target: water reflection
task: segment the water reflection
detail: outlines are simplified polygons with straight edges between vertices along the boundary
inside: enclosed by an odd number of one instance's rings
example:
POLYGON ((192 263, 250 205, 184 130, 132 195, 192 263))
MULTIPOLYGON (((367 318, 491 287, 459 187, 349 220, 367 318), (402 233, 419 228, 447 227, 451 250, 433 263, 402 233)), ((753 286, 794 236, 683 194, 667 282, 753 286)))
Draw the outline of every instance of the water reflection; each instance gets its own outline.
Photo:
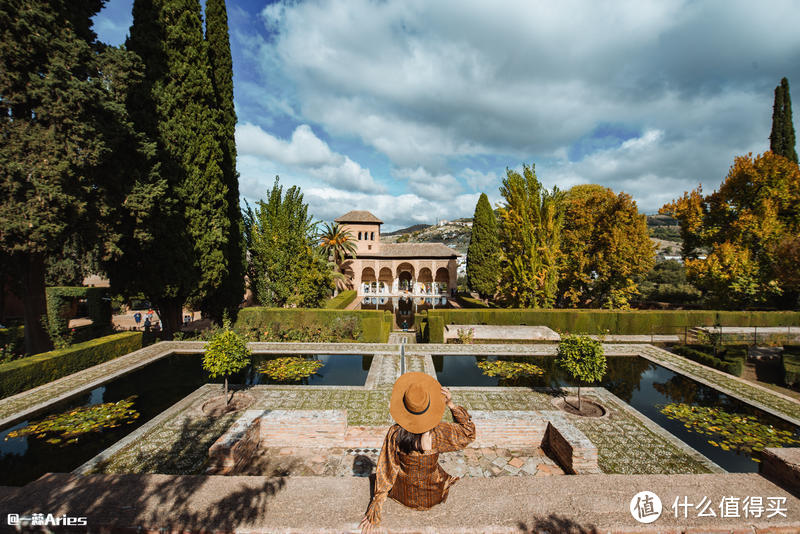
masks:
MULTIPOLYGON (((760 422, 780 429, 792 431, 800 439, 800 429, 794 425, 726 395, 710 387, 685 377, 640 357, 609 357, 606 376, 600 382, 591 385, 605 388, 653 421, 730 472, 756 472, 759 465, 747 454, 734 450, 725 451, 708 443, 710 438, 689 430, 680 421, 671 420, 661 413, 660 408, 669 403, 684 403, 718 408, 730 413, 738 413, 756 416, 760 422)), ((557 365, 555 358, 546 356, 504 357, 499 358, 531 363, 545 370, 544 376, 510 380, 484 375, 476 365, 478 361, 500 359, 496 356, 446 356, 436 355, 434 360, 439 381, 446 386, 502 386, 548 387, 575 386, 579 384, 557 365)))

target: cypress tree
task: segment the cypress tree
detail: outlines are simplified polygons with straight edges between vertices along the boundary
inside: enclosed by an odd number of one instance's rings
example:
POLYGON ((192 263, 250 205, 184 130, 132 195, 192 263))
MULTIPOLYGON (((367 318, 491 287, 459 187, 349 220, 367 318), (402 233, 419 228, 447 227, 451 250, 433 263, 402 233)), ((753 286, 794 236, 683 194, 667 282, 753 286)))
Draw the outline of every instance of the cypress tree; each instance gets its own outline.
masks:
POLYGON ((500 249, 496 219, 486 194, 482 193, 475 208, 473 223, 467 254, 467 266, 466 270, 468 287, 477 293, 485 300, 493 296, 497 289, 500 267, 500 249))
POLYGON ((116 150, 128 139, 120 122, 123 110, 114 100, 101 65, 107 56, 91 28, 91 19, 103 6, 103 0, 0 0, 0 162, 0 252, 11 275, 21 285, 24 308, 26 353, 34 354, 53 348, 42 320, 46 315, 45 282, 45 258, 59 254, 64 244, 77 234, 95 243, 101 240, 103 250, 115 250, 116 242, 107 216, 114 210, 108 203, 113 195, 123 194, 128 182, 119 179, 116 150))
POLYGON ((790 93, 788 80, 784 77, 781 82, 775 89, 772 124, 772 128, 770 136, 770 150, 774 153, 785 157, 797 163, 798 159, 795 146, 796 145, 795 134, 792 118, 791 103, 790 93))
POLYGON ((788 81, 785 77, 780 81, 783 88, 783 119, 784 123, 783 128, 783 140, 784 144, 783 151, 783 155, 788 159, 796 163, 798 162, 798 158, 796 150, 796 144, 795 133, 792 116, 790 91, 788 81))
POLYGON ((168 336, 180 326, 182 305, 188 300, 201 303, 220 287, 228 269, 225 255, 230 227, 227 213, 227 190, 221 166, 223 156, 217 133, 219 118, 210 73, 207 45, 203 36, 200 4, 198 0, 135 0, 133 8, 134 20, 126 46, 140 55, 145 65, 145 83, 134 99, 134 106, 140 110, 135 116, 137 126, 157 142, 155 160, 167 189, 166 194, 174 203, 154 230, 152 256, 146 258, 140 281, 148 295, 156 304, 168 336))
POLYGON ((223 280, 220 290, 204 303, 204 307, 214 318, 221 319, 223 307, 234 320, 244 293, 244 262, 243 223, 239 200, 238 174, 236 168, 235 126, 237 121, 234 105, 233 75, 226 7, 224 0, 208 0, 206 4, 206 38, 212 75, 212 83, 217 107, 221 114, 219 125, 219 134, 222 151, 222 171, 227 190, 228 218, 231 224, 225 254, 229 269, 223 280))

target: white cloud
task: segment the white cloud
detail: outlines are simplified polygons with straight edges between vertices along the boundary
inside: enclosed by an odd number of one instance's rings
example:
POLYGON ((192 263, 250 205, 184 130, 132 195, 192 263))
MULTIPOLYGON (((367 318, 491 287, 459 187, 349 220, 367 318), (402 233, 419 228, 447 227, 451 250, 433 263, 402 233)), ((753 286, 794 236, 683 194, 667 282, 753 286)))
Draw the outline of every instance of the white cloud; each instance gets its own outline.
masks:
POLYGON ((240 155, 261 158, 264 165, 279 164, 287 168, 306 173, 334 186, 355 191, 365 191, 382 192, 386 189, 374 180, 369 170, 362 167, 347 156, 333 152, 325 142, 317 137, 308 125, 301 125, 296 128, 288 141, 275 137, 257 125, 246 123, 237 126, 236 131, 237 150, 240 155))
MULTIPOLYGON (((269 85, 277 78, 292 91, 279 94, 281 105, 334 136, 354 137, 388 158, 411 194, 438 200, 498 182, 506 165, 514 167, 521 161, 536 162, 539 179, 565 187, 590 181, 634 194, 643 210, 656 210, 662 199, 704 182, 714 188, 737 154, 767 150, 773 88, 783 76, 800 81, 800 35, 795 30, 800 17, 792 2, 776 2, 767 9, 746 0, 697 2, 688 0, 600 3, 571 1, 556 3, 504 0, 491 3, 461 0, 387 2, 323 0, 272 4, 260 14, 273 36, 251 47, 269 85), (612 148, 596 150, 577 161, 569 160, 570 147, 601 124, 619 124, 639 135, 612 148), (484 155, 508 159, 498 170, 478 169, 483 176, 458 171, 454 159, 484 155), (408 169, 428 173, 417 179, 408 169)), ((281 161, 301 156, 284 154, 281 161)))
POLYGON ((440 174, 436 175, 432 174, 421 166, 414 169, 406 168, 396 169, 393 173, 397 178, 407 180, 410 190, 420 196, 424 198, 435 200, 443 200, 451 198, 461 192, 462 187, 459 181, 453 176, 449 174, 440 174))

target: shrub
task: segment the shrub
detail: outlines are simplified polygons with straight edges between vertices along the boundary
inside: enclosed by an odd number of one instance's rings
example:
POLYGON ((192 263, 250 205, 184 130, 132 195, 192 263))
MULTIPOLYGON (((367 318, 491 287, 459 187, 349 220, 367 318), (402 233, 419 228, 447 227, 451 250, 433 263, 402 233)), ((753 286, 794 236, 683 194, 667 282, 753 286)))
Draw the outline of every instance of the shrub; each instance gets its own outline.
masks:
POLYGON ((474 328, 460 328, 457 329, 458 343, 463 344, 473 344, 474 336, 475 333, 474 328))
POLYGON ((607 362, 601 343, 586 336, 573 336, 564 337, 558 345, 556 360, 559 366, 565 370, 575 379, 579 381, 578 394, 579 405, 577 410, 581 410, 580 384, 596 382, 602 379, 606 372, 607 362))
POLYGON ((132 352, 142 347, 142 332, 124 332, 77 344, 65 349, 56 350, 16 360, 0 365, 0 399, 49 382, 92 366, 132 352))
POLYGON ((20 358, 24 356, 24 326, 6 328, 0 330, 0 364, 5 363, 20 358))

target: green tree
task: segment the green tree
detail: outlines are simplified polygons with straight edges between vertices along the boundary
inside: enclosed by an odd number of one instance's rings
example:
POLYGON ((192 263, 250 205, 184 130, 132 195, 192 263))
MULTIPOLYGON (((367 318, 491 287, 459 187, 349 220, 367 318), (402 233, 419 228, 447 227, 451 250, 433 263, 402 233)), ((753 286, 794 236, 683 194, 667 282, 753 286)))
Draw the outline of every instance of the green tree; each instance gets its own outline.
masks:
POLYGON ((500 294, 504 301, 516 307, 544 308, 552 307, 556 299, 559 271, 561 236, 564 215, 563 206, 563 193, 555 187, 550 191, 544 189, 534 173, 534 167, 523 164, 523 175, 508 168, 500 190, 506 203, 499 209, 500 227, 501 263, 500 294))
POLYGON ((245 339, 231 328, 230 320, 225 313, 223 320, 223 328, 213 336, 206 349, 203 359, 203 367, 209 374, 211 378, 224 377, 224 394, 227 407, 230 400, 228 396, 228 377, 246 368, 250 362, 251 354, 245 339))
POLYGON ((205 9, 206 19, 206 37, 216 105, 221 114, 219 125, 219 136, 223 155, 222 164, 223 180, 227 188, 227 215, 230 225, 227 246, 224 250, 228 270, 224 276, 220 288, 208 296, 202 306, 213 318, 220 319, 224 308, 234 319, 244 294, 244 267, 245 261, 242 212, 240 208, 238 174, 236 167, 235 127, 237 119, 234 107, 233 72, 226 6, 224 0, 207 0, 205 9))
POLYGON ((293 186, 284 193, 277 176, 273 186, 267 193, 267 199, 258 201, 255 211, 247 205, 245 220, 245 232, 250 258, 248 273, 251 289, 257 302, 265 306, 277 307, 292 306, 319 307, 332 288, 331 274, 322 255, 315 251, 316 231, 299 187, 293 186))
POLYGON ((167 190, 175 203, 153 231, 158 253, 142 260, 148 264, 142 271, 142 291, 156 303, 168 336, 179 327, 183 304, 189 299, 194 304, 202 304, 218 292, 228 271, 227 254, 231 232, 228 202, 228 188, 223 175, 223 151, 217 132, 221 118, 210 75, 208 45, 203 37, 200 2, 196 0, 135 0, 133 8, 134 18, 127 47, 140 55, 145 65, 145 82, 133 98, 136 126, 156 142, 156 159, 159 175, 166 180, 167 190))
POLYGON ((770 151, 754 158, 750 155, 736 158, 721 186, 711 195, 703 196, 699 188, 662 207, 661 211, 678 219, 685 237, 687 279, 704 292, 709 304, 716 306, 733 307, 768 304, 786 308, 796 305, 799 294, 792 267, 787 270, 784 259, 794 250, 793 239, 800 234, 800 167, 784 157, 770 151), (702 251, 708 252, 702 259, 702 251))
POLYGON ((601 343, 586 336, 565 336, 558 344, 556 360, 558 365, 565 370, 575 379, 579 381, 578 392, 578 410, 580 413, 582 407, 580 390, 580 386, 601 380, 606 373, 607 362, 601 343))
POLYGON ((797 164, 798 158, 796 150, 795 132, 792 117, 790 92, 788 80, 785 76, 775 90, 772 123, 772 127, 770 137, 770 150, 774 153, 783 156, 797 164))
POLYGON ((497 291, 499 279, 501 252, 496 219, 486 194, 482 193, 476 205, 473 220, 473 224, 467 254, 467 265, 466 269, 468 286, 472 291, 476 291, 484 301, 493 296, 497 291))
POLYGON ((351 281, 345 275, 346 265, 349 259, 355 259, 357 248, 351 232, 347 230, 342 226, 335 222, 333 223, 325 223, 318 236, 320 248, 325 256, 331 260, 334 273, 334 280, 337 285, 337 289, 343 290, 351 285, 351 281))
POLYGON ((58 255, 73 235, 80 234, 89 243, 101 242, 103 251, 116 251, 118 236, 113 230, 114 200, 124 194, 130 183, 117 155, 130 139, 124 120, 124 108, 113 99, 114 86, 104 69, 108 61, 129 56, 126 52, 101 45, 91 28, 91 19, 103 6, 103 0, 73 2, 64 0, 23 2, 11 0, 0 0, 0 119, 2 125, 0 141, 0 249, 13 276, 21 284, 24 307, 26 353, 39 353, 53 347, 41 319, 46 313, 45 288, 46 258, 58 255))
POLYGON ((655 246, 649 237, 645 215, 639 214, 635 201, 625 193, 615 194, 611 189, 596 185, 580 185, 572 188, 565 195, 565 220, 562 237, 562 260, 559 299, 562 304, 573 307, 629 308, 632 299, 638 292, 637 280, 651 269, 655 261, 655 246))

